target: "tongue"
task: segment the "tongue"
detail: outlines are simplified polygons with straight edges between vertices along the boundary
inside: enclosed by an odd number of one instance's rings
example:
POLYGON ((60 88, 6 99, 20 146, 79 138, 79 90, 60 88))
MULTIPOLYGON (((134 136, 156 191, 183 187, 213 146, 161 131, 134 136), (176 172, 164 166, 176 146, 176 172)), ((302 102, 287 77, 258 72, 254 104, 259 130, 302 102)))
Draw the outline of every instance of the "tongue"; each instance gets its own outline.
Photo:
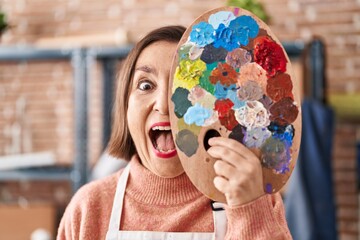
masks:
POLYGON ((175 147, 171 133, 171 131, 162 131, 157 135, 156 140, 157 149, 165 152, 171 150, 175 149, 175 147))

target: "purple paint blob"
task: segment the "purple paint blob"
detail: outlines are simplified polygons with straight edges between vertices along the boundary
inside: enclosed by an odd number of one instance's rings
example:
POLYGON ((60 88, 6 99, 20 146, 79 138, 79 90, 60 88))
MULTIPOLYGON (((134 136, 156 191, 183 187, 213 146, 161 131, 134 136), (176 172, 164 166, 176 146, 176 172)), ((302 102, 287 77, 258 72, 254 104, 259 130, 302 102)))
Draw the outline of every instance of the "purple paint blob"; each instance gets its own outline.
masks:
POLYGON ((288 149, 286 145, 286 144, 280 140, 270 137, 272 138, 267 139, 261 148, 262 153, 261 158, 261 162, 262 166, 267 168, 272 169, 277 173, 283 174, 289 171, 289 166, 291 158, 290 151, 289 147, 288 149))
POLYGON ((267 183, 265 187, 265 188, 266 193, 270 193, 269 194, 273 192, 272 184, 268 183, 267 183))
POLYGON ((234 14, 236 17, 239 13, 239 8, 235 8, 234 10, 234 14))

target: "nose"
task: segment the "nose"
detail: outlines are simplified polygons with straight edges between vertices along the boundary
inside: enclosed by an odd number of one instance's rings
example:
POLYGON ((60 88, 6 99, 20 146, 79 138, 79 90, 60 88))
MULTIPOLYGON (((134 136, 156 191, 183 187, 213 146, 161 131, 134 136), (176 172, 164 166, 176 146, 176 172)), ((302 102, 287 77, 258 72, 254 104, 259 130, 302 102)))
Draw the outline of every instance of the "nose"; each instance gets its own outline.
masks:
POLYGON ((169 114, 168 103, 168 93, 167 84, 164 84, 159 90, 156 95, 156 100, 154 106, 154 110, 158 112, 162 115, 167 115, 169 114))

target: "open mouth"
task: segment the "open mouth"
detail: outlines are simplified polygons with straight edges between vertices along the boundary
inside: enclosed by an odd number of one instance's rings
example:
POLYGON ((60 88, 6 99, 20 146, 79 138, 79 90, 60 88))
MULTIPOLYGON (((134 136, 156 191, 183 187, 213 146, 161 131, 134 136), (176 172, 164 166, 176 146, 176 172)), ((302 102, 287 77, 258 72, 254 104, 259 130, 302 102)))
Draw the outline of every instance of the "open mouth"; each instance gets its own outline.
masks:
POLYGON ((164 158, 171 157, 175 155, 176 155, 176 150, 174 142, 172 136, 171 128, 169 123, 155 123, 151 128, 149 134, 153 147, 155 154, 160 157, 166 157, 164 158))

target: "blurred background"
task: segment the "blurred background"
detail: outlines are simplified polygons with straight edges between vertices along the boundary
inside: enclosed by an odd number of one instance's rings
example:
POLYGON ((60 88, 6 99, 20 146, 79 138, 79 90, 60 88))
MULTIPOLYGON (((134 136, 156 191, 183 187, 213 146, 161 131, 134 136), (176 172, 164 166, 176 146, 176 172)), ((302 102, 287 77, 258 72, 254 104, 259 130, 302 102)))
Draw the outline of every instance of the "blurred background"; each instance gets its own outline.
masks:
POLYGON ((110 119, 114 90, 113 85, 123 60, 135 41, 154 28, 170 24, 190 25, 194 19, 208 10, 230 4, 244 7, 252 11, 264 20, 283 44, 291 59, 295 75, 302 82, 303 108, 304 125, 300 158, 290 182, 282 191, 286 207, 289 226, 295 239, 359 239, 359 206, 360 116, 360 0, 240 0, 236 1, 212 0, 0 0, 0 239, 54 239, 61 216, 72 195, 80 186, 94 178, 98 178, 119 167, 121 163, 103 154, 110 132, 110 119))

